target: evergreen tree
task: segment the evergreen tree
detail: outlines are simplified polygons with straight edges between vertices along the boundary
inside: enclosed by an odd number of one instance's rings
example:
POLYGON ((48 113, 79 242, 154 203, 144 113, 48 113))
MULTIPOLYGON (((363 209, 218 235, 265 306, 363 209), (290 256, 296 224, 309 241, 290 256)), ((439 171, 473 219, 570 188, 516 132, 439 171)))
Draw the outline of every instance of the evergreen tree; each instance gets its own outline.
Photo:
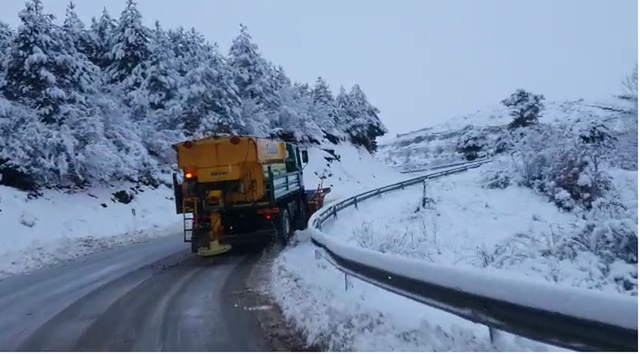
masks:
POLYGON ((541 95, 537 95, 519 88, 518 90, 509 97, 500 102, 511 110, 509 113, 513 120, 510 125, 513 128, 522 127, 526 127, 537 123, 544 107, 543 101, 545 96, 541 95))
POLYGON ((378 116, 379 110, 370 104, 366 96, 359 85, 354 85, 350 91, 346 100, 346 111, 349 119, 346 123, 346 130, 350 137, 353 143, 364 146, 367 150, 373 153, 377 150, 376 138, 385 134, 387 131, 378 116))
POLYGON ((336 142, 345 134, 341 131, 338 125, 339 119, 337 108, 337 104, 329 86, 324 79, 319 76, 311 93, 311 95, 313 102, 313 107, 314 117, 317 121, 318 125, 329 139, 336 142))
POLYGON ((0 22, 0 55, 2 55, 9 46, 15 35, 14 31, 11 29, 9 25, 1 21, 0 22))
POLYGON ((70 1, 66 10, 66 15, 63 24, 63 28, 69 38, 77 51, 87 56, 89 56, 94 50, 95 44, 91 35, 85 28, 84 24, 78 17, 75 11, 75 4, 70 1))
POLYGON ((4 22, 0 21, 0 87, 2 87, 4 82, 4 78, 5 66, 4 62, 7 55, 8 48, 13 40, 15 34, 11 28, 4 22))
POLYGON ((181 78, 176 68, 176 62, 172 52, 167 50, 170 44, 169 38, 158 22, 156 22, 156 27, 154 33, 154 43, 149 63, 146 68, 145 81, 144 87, 148 96, 150 107, 152 110, 164 109, 167 102, 177 98, 181 78))
MULTIPOLYGON (((112 43, 112 48, 109 55, 111 63, 108 69, 109 77, 110 81, 121 83, 132 76, 136 68, 148 61, 151 56, 150 40, 151 34, 149 29, 143 25, 141 15, 137 8, 136 0, 127 0, 126 6, 122 13, 115 29, 112 43)), ((140 82, 130 82, 129 86, 137 86, 140 82)))
POLYGON ((171 30, 167 31, 169 45, 177 61, 176 68, 181 76, 185 76, 189 71, 197 67, 208 60, 218 52, 217 46, 211 45, 205 40, 204 36, 194 29, 186 31, 181 27, 175 30, 171 30))
POLYGON ((92 18, 91 30, 90 32, 92 41, 95 45, 91 48, 91 52, 86 54, 93 63, 103 70, 105 70, 112 64, 111 55, 111 48, 113 47, 115 31, 116 31, 116 22, 109 14, 106 8, 104 8, 101 16, 98 20, 92 18))
POLYGON ((234 74, 231 68, 220 54, 216 53, 208 61, 191 70, 185 77, 185 84, 181 90, 182 94, 181 106, 184 129, 190 134, 202 133, 209 134, 218 131, 229 133, 234 132, 240 132, 244 129, 245 125, 241 118, 241 107, 242 101, 239 95, 239 91, 234 82, 234 74))
POLYGON ((62 30, 53 24, 53 16, 43 13, 42 0, 31 0, 20 14, 22 24, 8 51, 8 57, 6 61, 6 83, 1 90, 7 99, 21 102, 36 109, 42 120, 48 124, 61 124, 65 117, 74 109, 73 105, 86 108, 86 99, 85 95, 94 92, 99 75, 91 64, 73 48, 69 48, 67 38, 62 30))

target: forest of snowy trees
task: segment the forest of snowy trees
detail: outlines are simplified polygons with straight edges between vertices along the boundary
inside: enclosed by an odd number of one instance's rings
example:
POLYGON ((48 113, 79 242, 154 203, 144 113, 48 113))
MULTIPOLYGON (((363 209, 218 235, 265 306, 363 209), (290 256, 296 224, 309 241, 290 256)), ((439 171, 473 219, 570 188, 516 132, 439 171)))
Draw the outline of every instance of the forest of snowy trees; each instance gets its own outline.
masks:
POLYGON ((24 189, 48 187, 81 187, 96 183, 125 180, 154 184, 160 181, 174 160, 171 144, 186 138, 221 133, 233 133, 285 139, 307 144, 323 141, 350 141, 371 151, 376 150, 376 138, 386 133, 375 109, 359 86, 333 94, 327 82, 320 78, 313 84, 291 82, 283 68, 263 58, 245 27, 241 25, 240 32, 226 55, 194 29, 164 29, 158 21, 153 28, 145 27, 134 0, 126 0, 126 7, 116 20, 106 11, 86 25, 77 16, 71 2, 61 23, 45 11, 42 0, 29 0, 19 15, 21 23, 17 30, 0 21, 0 183, 24 189))

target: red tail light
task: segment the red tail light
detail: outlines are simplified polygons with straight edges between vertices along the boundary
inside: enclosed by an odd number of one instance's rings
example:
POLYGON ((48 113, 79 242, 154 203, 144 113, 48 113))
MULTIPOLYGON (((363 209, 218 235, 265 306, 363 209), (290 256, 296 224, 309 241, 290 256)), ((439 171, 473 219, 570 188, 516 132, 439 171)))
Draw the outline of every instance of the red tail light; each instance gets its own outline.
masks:
POLYGON ((188 172, 185 172, 184 177, 186 180, 190 180, 195 178, 196 176, 196 174, 190 171, 186 171, 188 172))

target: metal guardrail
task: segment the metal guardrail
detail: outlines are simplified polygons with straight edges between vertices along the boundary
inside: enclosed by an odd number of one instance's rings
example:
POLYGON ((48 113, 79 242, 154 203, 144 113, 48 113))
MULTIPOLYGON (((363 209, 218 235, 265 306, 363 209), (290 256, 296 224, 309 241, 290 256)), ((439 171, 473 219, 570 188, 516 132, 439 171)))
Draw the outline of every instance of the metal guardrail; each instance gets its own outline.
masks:
POLYGON ((440 165, 432 166, 416 169, 399 171, 400 173, 405 174, 424 172, 442 169, 460 166, 467 165, 471 163, 485 163, 490 161, 490 158, 485 158, 481 159, 477 159, 473 161, 462 161, 449 164, 444 164, 440 165))
POLYGON ((426 181, 476 168, 491 160, 484 160, 449 169, 436 172, 365 192, 327 205, 314 214, 309 221, 309 228, 312 232, 312 242, 323 251, 325 258, 342 272, 389 291, 489 327, 492 339, 496 329, 545 343, 578 351, 638 351, 638 302, 636 297, 620 295, 603 294, 599 292, 524 281, 478 271, 437 265, 341 244, 320 231, 323 224, 331 218, 337 218, 339 212, 351 206, 356 207, 367 199, 418 184, 426 181))

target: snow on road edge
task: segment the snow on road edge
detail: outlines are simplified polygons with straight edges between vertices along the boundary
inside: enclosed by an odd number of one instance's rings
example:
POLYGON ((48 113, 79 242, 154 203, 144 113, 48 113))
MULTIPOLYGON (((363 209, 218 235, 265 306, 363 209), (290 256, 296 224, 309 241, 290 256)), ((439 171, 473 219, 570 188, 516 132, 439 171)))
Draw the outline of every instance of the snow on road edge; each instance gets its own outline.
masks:
POLYGON ((67 193, 60 191, 45 191, 41 197, 35 199, 29 198, 28 194, 8 187, 0 186, 0 278, 29 271, 117 246, 140 242, 151 238, 173 234, 179 235, 181 228, 181 215, 176 215, 171 190, 165 186, 154 189, 145 187, 134 193, 131 184, 121 184, 108 188, 93 188, 83 192, 67 193), (130 191, 134 196, 129 205, 115 201, 113 193, 122 190, 130 191))

